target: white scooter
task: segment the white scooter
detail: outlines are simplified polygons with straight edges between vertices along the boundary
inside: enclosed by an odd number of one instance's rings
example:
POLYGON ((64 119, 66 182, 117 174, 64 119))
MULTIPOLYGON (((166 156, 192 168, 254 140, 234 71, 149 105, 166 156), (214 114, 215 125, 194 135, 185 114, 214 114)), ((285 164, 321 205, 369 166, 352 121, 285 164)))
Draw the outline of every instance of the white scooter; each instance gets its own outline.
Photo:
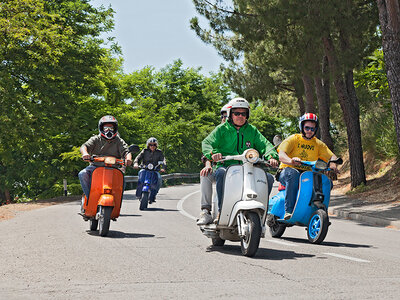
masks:
MULTIPOLYGON (((226 171, 224 185, 223 200, 219 218, 215 223, 199 226, 204 235, 212 239, 213 246, 223 246, 226 240, 241 242, 241 250, 243 255, 251 257, 255 255, 259 246, 260 238, 265 236, 266 227, 265 224, 268 207, 268 187, 267 178, 264 170, 254 165, 256 163, 265 163, 264 159, 259 157, 258 151, 254 149, 247 149, 243 154, 223 157, 222 161, 229 160, 235 160, 242 161, 244 165, 233 165, 228 167, 226 171)), ((217 209, 212 210, 215 219, 217 209)), ((218 206, 213 200, 213 206, 218 206)))

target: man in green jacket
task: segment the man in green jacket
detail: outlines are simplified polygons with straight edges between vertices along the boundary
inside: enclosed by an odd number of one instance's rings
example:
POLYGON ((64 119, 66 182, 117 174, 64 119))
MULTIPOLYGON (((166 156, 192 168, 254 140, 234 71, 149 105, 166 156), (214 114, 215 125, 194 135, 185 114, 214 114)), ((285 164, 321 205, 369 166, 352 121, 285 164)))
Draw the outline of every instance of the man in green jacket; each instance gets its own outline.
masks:
MULTIPOLYGON (((224 177, 227 166, 240 163, 238 161, 232 160, 220 162, 223 156, 241 154, 247 149, 252 148, 257 150, 261 156, 268 152, 273 146, 254 126, 248 123, 248 119, 250 115, 250 107, 248 102, 243 98, 233 98, 230 103, 232 106, 228 114, 228 121, 216 127, 202 142, 202 152, 207 159, 217 162, 215 175, 216 181, 216 187, 218 198, 218 209, 221 209, 223 194, 224 177)), ((279 157, 275 149, 268 153, 266 158, 273 167, 277 167, 279 157)), ((271 187, 274 180, 272 175, 267 172, 267 177, 269 185, 271 187)), ((271 190, 269 187, 269 193, 271 190)))

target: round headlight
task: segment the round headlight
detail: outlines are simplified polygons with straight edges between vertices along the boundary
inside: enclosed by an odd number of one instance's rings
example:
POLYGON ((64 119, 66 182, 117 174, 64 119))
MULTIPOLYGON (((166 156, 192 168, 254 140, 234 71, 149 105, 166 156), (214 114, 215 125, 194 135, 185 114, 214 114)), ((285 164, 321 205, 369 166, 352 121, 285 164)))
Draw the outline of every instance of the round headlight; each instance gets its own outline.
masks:
POLYGON ((104 163, 107 164, 112 165, 116 164, 116 158, 114 157, 108 157, 108 156, 104 158, 104 163))
POLYGON ((153 164, 149 163, 147 166, 148 169, 151 170, 154 168, 153 164))
POLYGON ((247 151, 245 156, 248 162, 253 163, 257 162, 258 158, 259 158, 259 154, 257 150, 253 149, 251 149, 247 151))

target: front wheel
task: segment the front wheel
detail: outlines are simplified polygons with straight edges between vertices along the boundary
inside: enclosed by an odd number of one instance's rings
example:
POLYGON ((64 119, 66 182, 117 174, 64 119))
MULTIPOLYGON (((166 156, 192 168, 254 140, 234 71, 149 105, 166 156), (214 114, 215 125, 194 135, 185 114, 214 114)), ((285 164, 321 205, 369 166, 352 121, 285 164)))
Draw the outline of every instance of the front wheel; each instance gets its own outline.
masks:
POLYGON ((261 225, 260 218, 258 214, 254 212, 248 212, 243 214, 244 224, 242 224, 244 231, 244 237, 241 238, 241 248, 242 254, 246 256, 251 257, 255 255, 258 249, 262 230, 261 225))
POLYGON ((140 205, 139 209, 142 210, 143 210, 147 209, 148 205, 149 192, 142 192, 142 196, 140 200, 140 205))
POLYGON ((308 224, 307 231, 308 240, 312 243, 316 244, 320 244, 325 238, 327 234, 328 228, 329 223, 328 216, 325 210, 319 209, 318 208, 312 215, 308 224))
POLYGON ((108 234, 109 230, 111 215, 113 208, 114 207, 106 206, 100 206, 99 228, 99 233, 101 236, 105 236, 108 234))

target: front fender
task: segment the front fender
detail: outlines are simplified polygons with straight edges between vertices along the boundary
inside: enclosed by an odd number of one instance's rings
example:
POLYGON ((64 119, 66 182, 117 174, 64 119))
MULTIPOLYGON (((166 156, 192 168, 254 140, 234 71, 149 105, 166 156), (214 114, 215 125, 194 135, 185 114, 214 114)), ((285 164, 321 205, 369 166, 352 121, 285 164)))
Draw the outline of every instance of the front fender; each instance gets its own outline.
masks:
POLYGON ((229 221, 228 226, 232 226, 236 221, 236 217, 239 211, 255 211, 261 216, 261 220, 266 210, 266 207, 261 203, 257 201, 251 200, 249 201, 240 201, 236 203, 231 213, 229 221))
POLYGON ((98 205, 105 206, 110 206, 115 207, 114 196, 110 194, 102 194, 99 199, 98 201, 98 205))

